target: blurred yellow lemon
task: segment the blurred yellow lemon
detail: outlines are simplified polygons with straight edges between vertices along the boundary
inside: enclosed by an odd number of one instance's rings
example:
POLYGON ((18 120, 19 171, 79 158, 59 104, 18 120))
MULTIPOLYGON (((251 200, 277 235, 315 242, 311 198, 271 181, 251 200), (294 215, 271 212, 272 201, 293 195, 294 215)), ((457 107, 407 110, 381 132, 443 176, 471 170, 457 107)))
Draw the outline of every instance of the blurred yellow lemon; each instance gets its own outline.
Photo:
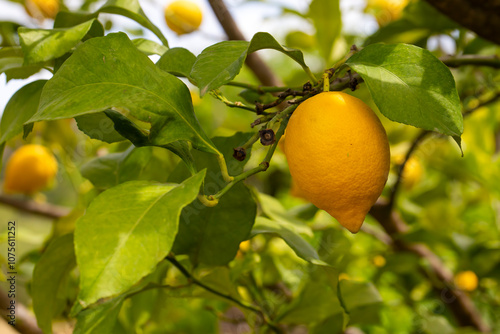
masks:
POLYGON ((466 291, 473 291, 477 288, 478 284, 478 278, 476 274, 472 271, 464 271, 457 273, 457 274, 454 279, 455 283, 456 286, 460 289, 466 291))
POLYGON ((59 0, 25 0, 25 7, 27 12, 31 17, 42 20, 42 19, 47 18, 54 19, 59 10, 59 0))
POLYGON ((381 267, 385 266, 386 262, 386 260, 383 256, 379 255, 378 255, 373 258, 373 262, 376 267, 381 267))
POLYGON ((58 167, 56 159, 50 151, 45 147, 40 145, 31 144, 23 146, 15 151, 7 162, 6 167, 4 183, 4 191, 7 193, 13 193, 32 194, 45 188, 51 184, 57 172, 58 167))
POLYGON ((387 180, 390 164, 390 151, 386 133, 376 114, 363 102, 357 98, 342 92, 323 92, 308 99, 300 104, 291 117, 286 130, 285 151, 292 177, 302 195, 317 207, 326 211, 335 218, 346 228, 353 233, 358 232, 366 215, 381 193, 387 180))
MULTIPOLYGON (((408 159, 405 165, 402 176, 401 180, 406 189, 410 189, 420 182, 422 178, 424 169, 423 168, 419 158, 414 155, 408 159)), ((395 154, 390 158, 394 164, 394 171, 398 174, 400 165, 404 162, 405 158, 405 154, 395 154)))
POLYGON ((390 22, 400 18, 402 10, 405 8, 409 1, 410 0, 368 0, 366 10, 369 13, 373 14, 380 26, 384 26, 390 22))
POLYGON ((165 9, 164 13, 165 19, 167 24, 170 29, 178 34, 178 35, 187 34, 197 30, 202 22, 202 12, 199 6, 195 3, 190 1, 184 0, 177 0, 170 3, 165 9))

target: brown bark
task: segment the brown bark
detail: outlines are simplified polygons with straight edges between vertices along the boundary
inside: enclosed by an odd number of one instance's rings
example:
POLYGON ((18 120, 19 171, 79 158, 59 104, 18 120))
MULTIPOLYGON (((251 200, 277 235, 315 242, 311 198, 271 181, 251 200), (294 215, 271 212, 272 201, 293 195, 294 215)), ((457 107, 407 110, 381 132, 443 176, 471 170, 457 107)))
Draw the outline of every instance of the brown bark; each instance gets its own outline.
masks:
POLYGON ((19 199, 14 197, 0 194, 0 204, 4 204, 15 208, 20 210, 48 218, 57 219, 65 216, 70 213, 70 209, 63 207, 54 205, 47 203, 39 203, 32 201, 19 199))
POLYGON ((484 0, 480 1, 472 0, 427 0, 427 2, 446 15, 458 23, 474 32, 478 35, 497 44, 500 44, 500 2, 496 0, 484 0))

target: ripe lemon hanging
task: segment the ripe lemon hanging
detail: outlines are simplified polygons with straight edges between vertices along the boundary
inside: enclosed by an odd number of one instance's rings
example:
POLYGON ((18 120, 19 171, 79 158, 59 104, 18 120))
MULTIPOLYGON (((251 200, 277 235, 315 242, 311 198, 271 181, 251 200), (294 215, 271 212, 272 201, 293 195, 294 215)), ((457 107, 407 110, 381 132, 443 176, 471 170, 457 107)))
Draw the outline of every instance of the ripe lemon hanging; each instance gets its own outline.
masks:
POLYGON ((165 9, 164 13, 166 22, 168 26, 171 30, 175 32, 179 35, 190 33, 198 29, 202 21, 202 11, 196 3, 190 1, 182 0, 178 0, 170 3, 165 9))
POLYGON ((42 20, 45 18, 49 18, 54 19, 59 10, 59 0, 25 0, 25 7, 27 12, 31 17, 42 20))
POLYGON ((354 234, 359 230, 367 213, 380 195, 387 180, 390 164, 390 151, 387 136, 381 122, 372 110, 362 100, 341 92, 324 92, 310 98, 303 102, 294 112, 289 121, 286 131, 285 152, 292 177, 303 196, 319 208, 324 210, 334 217, 346 228, 354 234))
POLYGON ((48 186, 53 180, 57 172, 58 165, 56 160, 51 152, 45 147, 40 145, 30 144, 22 147, 14 152, 7 163, 6 167, 4 185, 4 191, 7 193, 15 193, 32 194, 48 186))

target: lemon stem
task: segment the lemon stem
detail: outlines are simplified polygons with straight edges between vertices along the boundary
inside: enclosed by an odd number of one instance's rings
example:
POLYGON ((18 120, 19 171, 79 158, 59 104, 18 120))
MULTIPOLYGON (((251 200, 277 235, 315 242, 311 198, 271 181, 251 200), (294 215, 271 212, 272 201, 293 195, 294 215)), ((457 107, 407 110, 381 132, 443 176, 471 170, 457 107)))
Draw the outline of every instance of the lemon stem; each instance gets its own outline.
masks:
POLYGON ((324 73, 323 74, 323 90, 324 92, 328 92, 330 89, 330 78, 328 73, 326 72, 324 73))
POLYGON ((213 207, 217 205, 219 201, 216 199, 212 198, 212 196, 207 196, 202 194, 198 194, 197 198, 202 204, 208 207, 213 207))
POLYGON ((226 162, 223 154, 219 154, 218 156, 217 154, 217 158, 221 172, 223 178, 226 182, 230 182, 233 181, 234 178, 233 177, 229 175, 226 162))
POLYGON ((268 169, 270 162, 278 144, 280 139, 284 133, 286 126, 288 122, 289 114, 294 110, 296 106, 291 106, 282 113, 277 115, 277 117, 283 114, 285 115, 281 118, 281 123, 279 128, 275 135, 276 139, 275 143, 271 145, 263 161, 257 166, 234 177, 235 178, 222 189, 214 195, 208 196, 208 200, 209 199, 217 200, 225 194, 235 185, 239 182, 244 180, 253 175, 268 169), (284 113, 286 111, 290 111, 285 114, 284 113))
POLYGON ((304 69, 304 70, 311 80, 311 82, 315 84, 318 81, 315 76, 311 71, 309 68, 309 67, 306 66, 302 68, 304 69))

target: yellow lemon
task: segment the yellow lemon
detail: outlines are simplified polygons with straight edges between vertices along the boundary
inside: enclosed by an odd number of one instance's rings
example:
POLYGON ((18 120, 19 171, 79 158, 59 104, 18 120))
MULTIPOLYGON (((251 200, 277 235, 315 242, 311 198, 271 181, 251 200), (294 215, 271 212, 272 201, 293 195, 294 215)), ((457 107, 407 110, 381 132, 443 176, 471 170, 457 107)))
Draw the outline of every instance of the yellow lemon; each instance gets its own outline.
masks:
POLYGON ((15 193, 32 194, 48 186, 53 180, 57 172, 58 167, 57 162, 52 153, 46 147, 39 145, 31 144, 23 146, 14 152, 7 163, 6 167, 4 185, 4 191, 7 193, 15 193))
POLYGON ((182 0, 177 0, 170 3, 165 9, 164 13, 166 22, 168 26, 171 30, 175 32, 179 35, 190 33, 198 29, 202 21, 202 12, 199 6, 195 3, 190 1, 182 0))
POLYGON ((460 289, 466 291, 473 291, 477 288, 478 284, 478 278, 476 274, 472 271, 464 271, 457 273, 457 274, 454 279, 455 283, 456 286, 460 289))
POLYGON ((421 164, 417 157, 411 157, 406 163, 403 173, 402 178, 403 183, 406 188, 410 189, 420 181, 423 173, 423 169, 421 164))
POLYGON ((410 0, 368 0, 367 5, 366 11, 373 14, 380 26, 384 26, 390 22, 400 18, 402 11, 406 6, 410 0))
POLYGON ((40 20, 46 18, 54 19, 59 10, 59 0, 25 0, 25 7, 28 14, 32 17, 40 20))
POLYGON ((290 118, 286 131, 285 152, 292 177, 303 196, 319 208, 325 210, 351 232, 356 233, 360 228, 366 215, 381 193, 387 180, 390 164, 390 151, 386 132, 377 116, 366 104, 357 98, 341 92, 323 92, 302 102, 290 118))

